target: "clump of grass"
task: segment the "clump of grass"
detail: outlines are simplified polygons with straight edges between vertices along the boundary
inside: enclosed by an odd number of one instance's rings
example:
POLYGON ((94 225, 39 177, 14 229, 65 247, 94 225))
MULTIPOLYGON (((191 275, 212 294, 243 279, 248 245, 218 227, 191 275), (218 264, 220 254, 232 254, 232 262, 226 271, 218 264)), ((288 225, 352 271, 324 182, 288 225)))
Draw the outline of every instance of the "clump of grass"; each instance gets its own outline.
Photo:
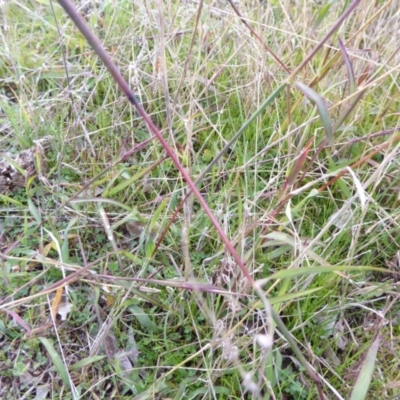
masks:
POLYGON ((352 10, 344 0, 322 6, 248 2, 232 8, 232 3, 127 2, 77 3, 78 9, 118 66, 151 120, 143 120, 127 103, 102 64, 57 3, 11 2, 1 4, 3 29, 1 52, 1 150, 16 154, 50 135, 50 147, 46 152, 47 168, 17 193, 1 193, 2 268, 0 322, 2 349, 1 398, 45 396, 52 391, 61 398, 153 398, 248 398, 340 398, 392 397, 398 395, 397 333, 398 329, 398 180, 395 174, 399 152, 396 26, 400 18, 395 2, 372 3, 352 10), (181 176, 191 177, 220 229, 219 235, 181 176), (159 127, 166 142, 162 148, 148 130, 149 121, 159 127), (166 158, 166 144, 176 159, 166 158), (250 274, 247 280, 240 271, 238 264, 250 274))

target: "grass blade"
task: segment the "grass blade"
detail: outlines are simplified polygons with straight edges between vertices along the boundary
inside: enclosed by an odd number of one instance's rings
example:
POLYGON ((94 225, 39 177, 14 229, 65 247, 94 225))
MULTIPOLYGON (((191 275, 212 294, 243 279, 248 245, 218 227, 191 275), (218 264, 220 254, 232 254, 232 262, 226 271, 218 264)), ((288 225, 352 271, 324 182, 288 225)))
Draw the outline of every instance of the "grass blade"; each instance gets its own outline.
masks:
POLYGON ((308 267, 292 269, 287 269, 279 271, 273 274, 269 277, 259 281, 259 284, 264 284, 269 281, 274 280, 292 278, 298 276, 314 274, 327 273, 338 271, 374 271, 378 271, 384 273, 388 273, 389 271, 383 268, 368 266, 346 266, 341 265, 337 266, 326 266, 308 267))
POLYGON ((377 354, 379 348, 380 336, 378 335, 372 344, 367 353, 366 358, 362 367, 356 383, 354 388, 352 392, 350 400, 362 400, 366 399, 369 387, 371 383, 373 373, 375 366, 377 354))
POLYGON ((339 47, 342 53, 345 63, 347 69, 349 84, 349 93, 350 95, 354 93, 356 89, 356 86, 354 72, 351 60, 350 59, 344 44, 339 38, 339 47))
POLYGON ((83 359, 82 359, 69 367, 69 370, 72 371, 78 370, 88 366, 107 357, 104 355, 99 355, 97 356, 88 357, 83 359))
POLYGON ((331 6, 331 3, 328 3, 321 7, 316 17, 315 22, 313 27, 313 31, 315 31, 321 23, 325 17, 331 6))
POLYGON ((28 207, 31 214, 34 218, 38 225, 40 225, 42 221, 40 213, 38 209, 31 199, 32 198, 28 198, 28 207))
POLYGON ((303 83, 298 82, 294 85, 306 95, 306 97, 313 101, 317 107, 318 111, 326 133, 326 135, 329 141, 330 145, 333 145, 334 141, 331 123, 328 110, 326 105, 322 97, 312 89, 303 83))
POLYGON ((40 337, 39 339, 42 343, 48 352, 52 360, 53 364, 60 376, 65 385, 70 389, 71 389, 71 383, 69 375, 66 366, 65 366, 63 361, 58 353, 55 349, 51 341, 46 338, 40 337))
POLYGON ((99 204, 104 203, 116 206, 126 210, 126 211, 131 212, 132 208, 131 207, 127 205, 112 199, 103 198, 99 197, 95 197, 91 198, 77 198, 69 200, 69 203, 73 204, 84 203, 92 202, 99 203, 99 204))
POLYGON ((151 171, 162 162, 164 161, 164 158, 160 158, 162 159, 158 160, 153 164, 146 168, 141 169, 139 172, 129 178, 129 179, 125 180, 114 187, 110 189, 105 191, 104 196, 105 197, 110 196, 114 196, 120 192, 126 189, 141 178, 141 177, 145 175, 151 171))

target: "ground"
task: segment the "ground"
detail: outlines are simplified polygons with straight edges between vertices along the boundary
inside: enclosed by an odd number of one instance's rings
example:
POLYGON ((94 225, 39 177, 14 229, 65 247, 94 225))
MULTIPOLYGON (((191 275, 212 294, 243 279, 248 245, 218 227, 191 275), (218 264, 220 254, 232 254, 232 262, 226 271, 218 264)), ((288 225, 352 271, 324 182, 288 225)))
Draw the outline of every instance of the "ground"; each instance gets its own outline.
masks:
POLYGON ((137 110, 131 105, 97 55, 58 3, 50 0, 0 0, 0 251, 0 399, 353 399, 395 399, 400 397, 400 317, 399 296, 400 250, 399 207, 400 194, 399 55, 400 10, 396 1, 353 2, 259 1, 173 1, 81 0, 74 3, 91 30, 98 36, 157 130, 153 132, 137 110), (190 180, 196 181, 197 193, 189 195, 190 180), (156 136, 161 134, 168 144, 163 147, 156 136))

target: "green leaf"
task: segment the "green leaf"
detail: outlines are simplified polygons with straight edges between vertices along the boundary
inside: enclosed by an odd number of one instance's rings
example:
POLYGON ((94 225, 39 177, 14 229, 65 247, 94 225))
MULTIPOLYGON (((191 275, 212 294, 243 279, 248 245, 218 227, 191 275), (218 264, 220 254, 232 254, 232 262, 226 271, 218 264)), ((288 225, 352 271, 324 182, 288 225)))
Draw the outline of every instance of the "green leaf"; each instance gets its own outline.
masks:
MULTIPOLYGON (((344 196, 348 199, 350 198, 352 194, 349 189, 347 185, 348 185, 347 181, 341 178, 337 181, 337 183, 344 196)), ((337 169, 338 166, 335 164, 331 157, 327 157, 327 158, 329 165, 329 166, 333 171, 337 169)), ((344 166, 345 166, 343 162, 342 164, 344 166)))
POLYGON ((123 287, 129 290, 138 298, 142 299, 142 300, 161 308, 161 309, 166 310, 169 308, 164 304, 157 300, 156 298, 149 295, 141 291, 137 288, 132 285, 135 285, 131 282, 126 280, 120 279, 122 280, 116 280, 116 283, 122 287, 123 287))
MULTIPOLYGON (((134 314, 138 321, 141 327, 145 329, 150 333, 154 332, 156 330, 156 326, 151 320, 141 307, 140 307, 135 304, 130 304, 127 308, 134 314)), ((125 303, 125 304, 129 304, 129 301, 125 303)))
POLYGON ((37 223, 37 224, 41 224, 42 220, 41 219, 40 213, 39 211, 30 198, 28 198, 28 207, 31 214, 34 218, 37 223))
POLYGON ((374 341, 369 349, 362 367, 353 390, 351 396, 350 400, 362 400, 366 399, 369 387, 371 383, 373 373, 375 366, 377 353, 379 346, 380 339, 379 334, 374 341))
POLYGON ((315 274, 335 272, 336 271, 357 271, 361 272, 368 271, 377 271, 385 273, 390 273, 390 271, 386 269, 382 268, 367 266, 342 266, 328 266, 308 267, 292 269, 288 269, 280 271, 275 273, 265 280, 263 282, 280 279, 292 278, 296 276, 315 274))
POLYGON ((17 163, 9 157, 7 155, 3 154, 2 157, 3 158, 15 169, 26 178, 27 174, 25 170, 17 163))
POLYGON ((316 17, 313 29, 315 31, 321 23, 322 22, 331 6, 331 3, 328 3, 321 7, 316 17))
POLYGON ((145 175, 154 168, 154 164, 158 163, 160 161, 157 161, 157 162, 153 164, 146 168, 142 169, 137 173, 128 179, 122 182, 116 186, 109 190, 105 190, 104 196, 113 196, 125 189, 141 178, 141 177, 145 175))
POLYGON ((70 389, 71 389, 71 384, 69 375, 66 367, 63 362, 63 361, 60 356, 55 349, 51 341, 46 338, 40 337, 39 339, 42 343, 48 352, 56 369, 65 385, 70 389))
POLYGON ((305 96, 314 102, 317 108, 328 139, 330 145, 333 145, 334 141, 331 123, 328 110, 324 101, 322 97, 312 89, 303 83, 298 82, 294 85, 305 94, 305 96))
POLYGON ((78 220, 77 216, 76 218, 72 218, 63 233, 64 239, 61 248, 61 254, 63 263, 68 263, 69 261, 69 244, 68 235, 69 231, 75 224, 78 220))
POLYGON ((81 360, 69 367, 69 370, 72 371, 78 370, 83 368, 94 363, 103 359, 107 357, 104 355, 97 355, 99 356, 88 357, 81 360))
POLYGON ((352 63, 350 59, 346 49, 345 46, 341 40, 340 38, 339 41, 339 47, 342 53, 345 63, 347 71, 349 82, 349 93, 352 94, 355 92, 356 88, 355 78, 352 63))
POLYGON ((136 207, 133 207, 129 213, 124 217, 120 220, 118 220, 112 224, 112 229, 115 231, 118 227, 127 223, 127 222, 141 220, 140 214, 139 213, 136 207))
POLYGON ((153 253, 155 248, 155 244, 151 236, 152 235, 148 235, 146 239, 145 246, 145 256, 150 259, 153 253))
MULTIPOLYGON (((286 294, 280 296, 276 296, 268 299, 269 303, 272 305, 280 304, 282 303, 286 303, 292 300, 297 300, 310 295, 324 288, 322 287, 318 287, 316 288, 308 289, 303 291, 286 294)), ((254 306, 254 308, 262 307, 263 303, 259 300, 254 306)))
POLYGON ((149 230, 150 233, 154 227, 155 227, 157 222, 160 218, 160 215, 165 208, 170 199, 166 198, 160 203, 160 204, 154 213, 150 223, 149 230))
POLYGON ((0 195, 0 200, 2 200, 4 202, 8 202, 12 204, 19 205, 17 206, 23 207, 23 204, 20 202, 12 198, 5 195, 0 195))
POLYGON ((69 200, 68 199, 68 203, 74 204, 79 203, 86 203, 90 202, 101 203, 106 203, 120 207, 130 212, 132 211, 132 208, 120 202, 110 199, 100 198, 94 197, 96 198, 77 198, 69 200))
POLYGON ((125 257, 129 260, 133 262, 135 265, 139 265, 142 266, 143 264, 143 260, 139 257, 137 255, 130 253, 132 252, 122 250, 121 249, 120 254, 125 257))

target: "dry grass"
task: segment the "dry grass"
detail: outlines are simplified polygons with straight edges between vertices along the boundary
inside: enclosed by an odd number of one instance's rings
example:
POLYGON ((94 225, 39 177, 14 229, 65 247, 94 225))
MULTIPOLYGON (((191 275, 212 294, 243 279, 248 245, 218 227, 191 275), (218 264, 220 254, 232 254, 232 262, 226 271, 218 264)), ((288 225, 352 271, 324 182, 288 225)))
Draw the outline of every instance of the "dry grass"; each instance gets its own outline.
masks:
POLYGON ((36 147, 36 176, 15 192, 0 190, 2 280, 0 286, 0 398, 71 399, 125 398, 226 399, 317 399, 317 389, 293 347, 294 342, 319 376, 325 396, 332 399, 393 398, 400 395, 398 278, 400 269, 399 198, 399 50, 400 15, 396 1, 363 2, 290 83, 260 112, 261 105, 289 78, 286 70, 264 49, 266 44, 292 74, 344 11, 349 2, 251 1, 235 3, 243 17, 264 43, 258 41, 226 1, 79 1, 77 7, 95 33, 99 36, 140 101, 191 176, 196 179, 249 119, 255 119, 203 178, 199 186, 205 200, 269 301, 260 300, 241 273, 194 196, 188 199, 156 250, 160 238, 188 188, 161 146, 151 136, 144 122, 127 102, 105 68, 57 3, 28 0, 0 2, 1 15, 0 48, 0 149, 8 161, 26 149, 36 147), (329 111, 329 120, 314 106, 313 93, 318 93, 329 111), (286 325, 276 327, 271 321, 271 307, 286 325), (333 146, 326 144, 327 122, 333 128, 333 146), (273 348, 268 344, 273 331, 273 348), (132 155, 120 160, 132 148, 132 155))

